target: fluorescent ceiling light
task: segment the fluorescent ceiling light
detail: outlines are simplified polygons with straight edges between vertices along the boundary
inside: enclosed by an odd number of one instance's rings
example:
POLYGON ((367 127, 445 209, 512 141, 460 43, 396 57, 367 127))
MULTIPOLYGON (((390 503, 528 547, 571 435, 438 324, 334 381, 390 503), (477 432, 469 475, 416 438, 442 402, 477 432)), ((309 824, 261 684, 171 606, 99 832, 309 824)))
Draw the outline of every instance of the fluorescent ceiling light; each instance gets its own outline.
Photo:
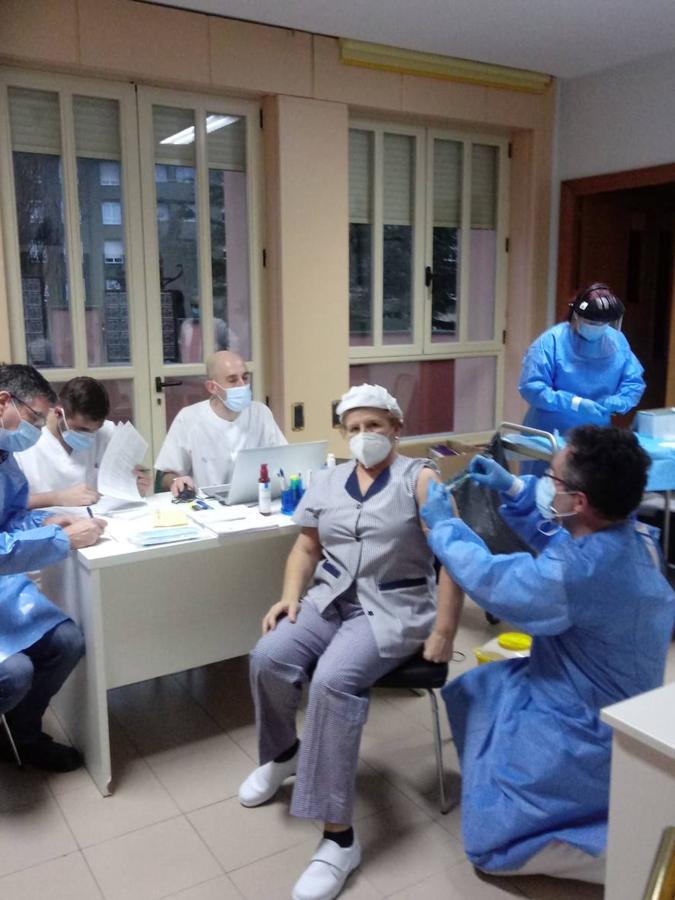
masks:
MULTIPOLYGON (((195 129, 193 125, 188 127, 162 140, 160 144, 186 145, 194 142, 195 138, 195 129)), ((238 121, 239 117, 235 116, 221 115, 208 115, 206 119, 206 132, 209 133, 213 132, 238 121)))

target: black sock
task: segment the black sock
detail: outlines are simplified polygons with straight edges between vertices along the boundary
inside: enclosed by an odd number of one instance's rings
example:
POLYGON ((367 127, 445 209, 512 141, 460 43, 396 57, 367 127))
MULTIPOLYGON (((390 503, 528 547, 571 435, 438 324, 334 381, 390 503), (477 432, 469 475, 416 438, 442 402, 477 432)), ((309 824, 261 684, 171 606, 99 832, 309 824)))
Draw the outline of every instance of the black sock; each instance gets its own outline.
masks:
POLYGON ((293 745, 285 751, 275 757, 273 761, 277 763, 282 763, 288 761, 293 757, 294 757, 299 748, 300 742, 297 738, 293 745))
POLYGON ((345 848, 352 846, 354 839, 354 832, 352 826, 347 829, 339 832, 331 832, 324 830, 323 837, 325 839, 334 840, 340 847, 345 848))

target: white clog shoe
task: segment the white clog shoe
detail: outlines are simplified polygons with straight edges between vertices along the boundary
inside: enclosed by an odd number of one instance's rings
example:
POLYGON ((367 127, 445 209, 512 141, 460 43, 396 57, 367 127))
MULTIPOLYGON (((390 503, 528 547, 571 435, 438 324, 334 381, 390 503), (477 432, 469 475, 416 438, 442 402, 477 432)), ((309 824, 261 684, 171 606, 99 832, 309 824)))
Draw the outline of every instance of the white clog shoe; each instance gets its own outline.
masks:
POLYGON ((282 763, 271 761, 255 769, 240 786, 238 795, 241 804, 246 807, 255 807, 264 803, 275 795, 285 780, 296 772, 298 754, 297 753, 289 760, 282 763))
POLYGON ((319 845, 308 866, 296 883, 292 895, 293 900, 332 900, 339 895, 350 873, 361 864, 361 848, 355 835, 351 847, 342 848, 333 840, 323 839, 319 845))

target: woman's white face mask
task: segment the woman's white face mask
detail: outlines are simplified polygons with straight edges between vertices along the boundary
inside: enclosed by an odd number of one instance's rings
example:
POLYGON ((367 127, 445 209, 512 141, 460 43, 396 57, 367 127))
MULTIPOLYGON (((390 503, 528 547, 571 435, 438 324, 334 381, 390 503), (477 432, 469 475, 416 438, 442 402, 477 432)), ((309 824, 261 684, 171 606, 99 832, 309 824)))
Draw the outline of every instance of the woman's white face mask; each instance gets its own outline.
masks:
POLYGON ((350 439, 349 443, 349 447, 352 454, 366 469, 371 468, 386 459, 392 449, 392 444, 391 440, 387 435, 377 432, 359 432, 350 439))

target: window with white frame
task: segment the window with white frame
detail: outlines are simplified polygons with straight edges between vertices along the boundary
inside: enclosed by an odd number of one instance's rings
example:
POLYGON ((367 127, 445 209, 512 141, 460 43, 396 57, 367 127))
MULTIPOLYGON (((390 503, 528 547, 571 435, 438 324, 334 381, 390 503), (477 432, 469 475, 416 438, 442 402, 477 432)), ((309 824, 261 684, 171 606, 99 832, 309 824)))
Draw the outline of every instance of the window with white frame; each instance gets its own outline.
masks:
POLYGON ((131 413, 147 434, 152 427, 155 450, 187 390, 202 385, 205 359, 215 349, 238 349, 254 371, 260 355, 260 338, 253 326, 259 279, 258 105, 168 90, 0 68, 0 159, 0 215, 5 246, 13 360, 32 362, 58 383, 85 373, 104 380, 122 415, 131 413), (151 394, 151 386, 179 388, 166 401, 151 394))
POLYGON ((352 123, 349 142, 350 382, 372 381, 386 385, 402 404, 405 420, 404 435, 483 432, 494 429, 500 405, 503 362, 503 313, 506 269, 506 226, 507 142, 500 138, 361 121, 352 123))

